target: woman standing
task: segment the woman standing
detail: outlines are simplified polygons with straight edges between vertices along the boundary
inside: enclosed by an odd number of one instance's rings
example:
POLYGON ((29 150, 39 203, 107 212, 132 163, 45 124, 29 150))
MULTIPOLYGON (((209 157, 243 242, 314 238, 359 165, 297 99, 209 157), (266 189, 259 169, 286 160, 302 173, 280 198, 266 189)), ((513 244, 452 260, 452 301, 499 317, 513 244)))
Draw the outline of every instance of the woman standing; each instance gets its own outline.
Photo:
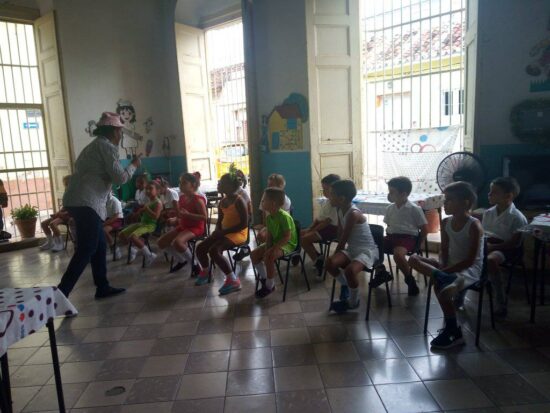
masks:
POLYGON ((134 157, 130 165, 125 169, 120 165, 118 146, 122 138, 122 130, 124 126, 119 114, 104 111, 93 133, 97 138, 82 150, 75 164, 75 170, 68 187, 63 198, 63 204, 75 222, 77 243, 74 254, 64 274, 58 287, 68 297, 85 268, 90 262, 96 290, 95 298, 104 298, 124 292, 124 288, 115 288, 110 286, 106 275, 106 244, 103 228, 103 222, 106 218, 106 203, 113 184, 119 185, 128 181, 141 163, 140 156, 134 157))

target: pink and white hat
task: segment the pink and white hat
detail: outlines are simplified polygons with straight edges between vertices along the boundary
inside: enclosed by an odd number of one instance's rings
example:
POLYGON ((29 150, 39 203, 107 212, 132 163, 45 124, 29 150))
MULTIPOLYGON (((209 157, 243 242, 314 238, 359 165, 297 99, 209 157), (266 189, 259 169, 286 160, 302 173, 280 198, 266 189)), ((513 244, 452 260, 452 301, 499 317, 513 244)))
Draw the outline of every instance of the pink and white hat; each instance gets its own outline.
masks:
POLYGON ((106 126, 121 127, 121 128, 125 126, 121 119, 119 114, 111 112, 103 112, 100 119, 97 123, 96 126, 106 126))

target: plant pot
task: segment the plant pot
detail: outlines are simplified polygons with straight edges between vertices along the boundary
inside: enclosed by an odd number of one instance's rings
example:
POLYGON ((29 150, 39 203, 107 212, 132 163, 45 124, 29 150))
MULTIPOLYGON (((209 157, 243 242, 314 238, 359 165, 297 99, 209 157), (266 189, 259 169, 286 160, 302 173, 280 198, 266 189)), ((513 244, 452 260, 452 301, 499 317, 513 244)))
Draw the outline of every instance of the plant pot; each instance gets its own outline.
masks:
POLYGON ((36 230, 36 226, 37 218, 29 218, 31 219, 20 220, 16 220, 14 221, 17 228, 20 234, 21 238, 34 238, 36 230))

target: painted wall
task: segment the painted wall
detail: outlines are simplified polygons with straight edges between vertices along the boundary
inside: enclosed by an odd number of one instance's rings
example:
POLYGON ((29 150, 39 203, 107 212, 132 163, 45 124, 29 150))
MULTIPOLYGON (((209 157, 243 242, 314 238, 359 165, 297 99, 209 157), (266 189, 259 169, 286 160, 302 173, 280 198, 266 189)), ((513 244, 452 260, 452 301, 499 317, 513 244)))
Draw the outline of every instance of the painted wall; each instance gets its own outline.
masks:
MULTIPOLYGON (((257 76, 257 98, 259 115, 268 115, 275 106, 282 103, 290 93, 296 92, 308 97, 307 64, 304 0, 256 0, 253 5, 255 53, 257 76), (284 24, 285 30, 281 29, 284 24)), ((303 127, 305 151, 261 153, 261 178, 264 185, 270 173, 280 173, 285 176, 287 183, 287 192, 292 201, 295 217, 304 225, 309 225, 312 220, 312 199, 309 142, 309 123, 303 127)))
POLYGON ((523 154, 550 153, 550 149, 536 145, 526 144, 518 140, 511 132, 509 119, 510 111, 514 105, 525 99, 550 98, 550 92, 529 93, 529 86, 533 78, 526 73, 525 69, 534 59, 529 53, 535 44, 545 38, 550 38, 550 2, 546 0, 508 0, 490 1, 480 0, 478 20, 478 58, 476 108, 475 137, 480 145, 480 154, 491 178, 500 175, 502 171, 502 157, 511 154, 523 154))
POLYGON ((177 3, 175 13, 176 22, 198 27, 203 19, 224 11, 230 8, 240 6, 241 2, 240 0, 210 0, 206 1, 202 0, 177 0, 177 3))
MULTIPOLYGON (((153 173, 169 171, 169 164, 162 151, 162 137, 170 135, 176 136, 172 141, 172 166, 177 165, 172 171, 175 176, 180 174, 184 159, 183 125, 181 116, 174 32, 174 20, 175 0, 122 0, 114 2, 107 0, 96 0, 92 3, 86 0, 53 0, 53 7, 56 11, 58 39, 65 82, 65 91, 69 131, 76 156, 91 140, 85 129, 89 120, 97 120, 102 111, 114 111, 118 100, 122 98, 132 102, 137 112, 136 131, 154 142, 152 154, 143 164, 148 165, 153 173), (143 123, 150 115, 155 123, 150 134, 146 134, 143 123)), ((138 152, 145 152, 145 140, 140 143, 138 152)), ((125 156, 125 152, 121 150, 121 157, 125 156)))

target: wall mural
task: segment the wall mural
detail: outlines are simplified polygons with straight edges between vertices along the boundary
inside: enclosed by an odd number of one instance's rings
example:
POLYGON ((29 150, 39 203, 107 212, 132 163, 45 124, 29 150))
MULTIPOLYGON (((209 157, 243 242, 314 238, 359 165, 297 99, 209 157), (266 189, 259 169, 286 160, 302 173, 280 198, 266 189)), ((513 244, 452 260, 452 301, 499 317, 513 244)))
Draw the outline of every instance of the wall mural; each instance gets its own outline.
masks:
POLYGON ((529 53, 530 57, 532 60, 525 69, 527 74, 537 79, 530 82, 530 92, 539 92, 550 91, 550 16, 547 25, 547 33, 546 37, 537 42, 531 49, 529 53))
POLYGON ((303 123, 307 122, 308 118, 308 108, 307 99, 301 94, 293 93, 284 100, 283 104, 275 106, 273 110, 266 116, 262 116, 262 132, 265 148, 271 151, 295 151, 304 149, 303 132, 303 123))
MULTIPOLYGON (((123 130, 123 138, 121 142, 121 146, 124 150, 128 159, 131 159, 132 156, 140 153, 140 149, 148 157, 151 155, 154 144, 154 138, 151 134, 153 130, 154 124, 152 116, 147 117, 141 125, 138 122, 136 110, 132 102, 129 100, 120 98, 116 104, 116 111, 120 116, 125 126, 123 130), (143 126, 143 133, 137 131, 137 125, 143 126), (145 141, 144 135, 148 138, 145 141), (145 146, 142 146, 143 141, 145 146)), ((96 128, 96 120, 88 120, 85 131, 90 137, 94 137, 93 133, 96 128)))

